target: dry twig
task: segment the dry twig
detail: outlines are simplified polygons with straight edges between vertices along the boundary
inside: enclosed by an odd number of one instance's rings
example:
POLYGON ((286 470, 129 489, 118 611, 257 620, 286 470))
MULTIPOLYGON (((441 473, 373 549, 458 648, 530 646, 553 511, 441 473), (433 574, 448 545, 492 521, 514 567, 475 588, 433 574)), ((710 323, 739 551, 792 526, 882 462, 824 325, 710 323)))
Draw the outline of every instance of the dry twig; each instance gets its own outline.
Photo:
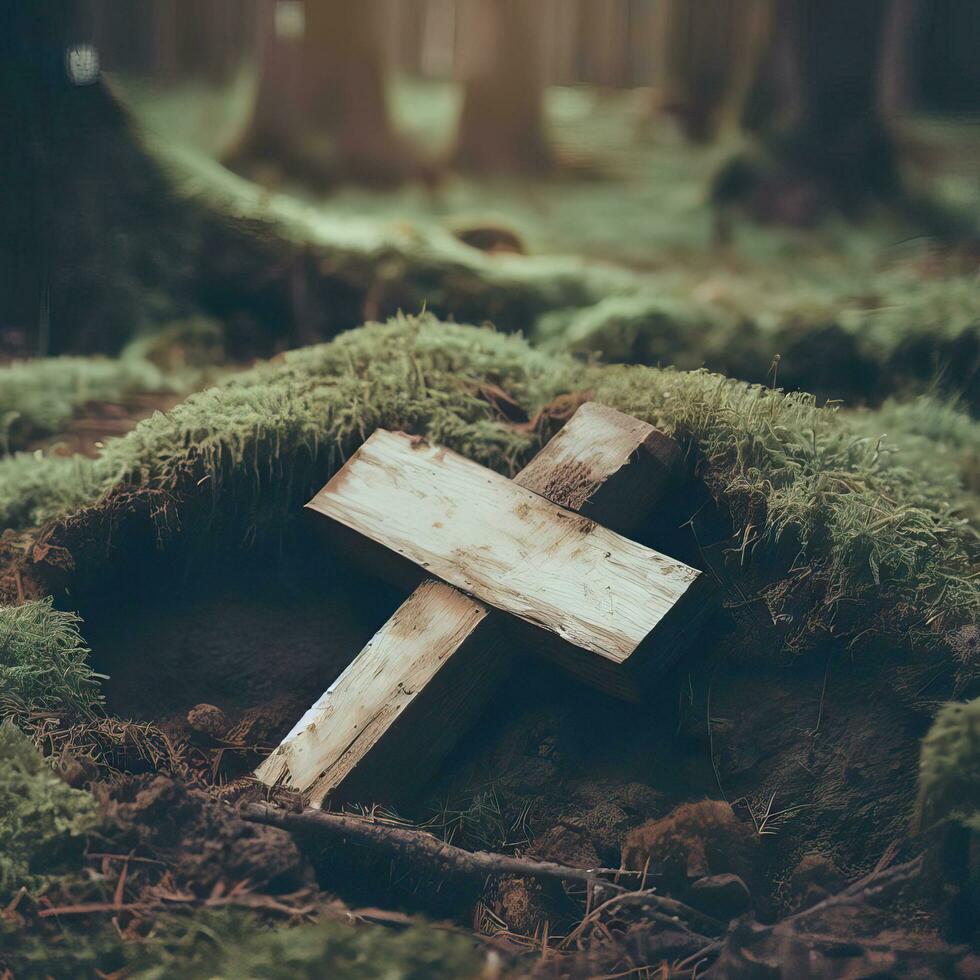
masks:
POLYGON ((612 873, 611 869, 584 869, 481 851, 471 852, 446 843, 423 831, 379 823, 366 818, 309 809, 296 813, 262 804, 251 803, 243 806, 240 812, 243 819, 273 826, 289 831, 308 831, 352 838, 393 855, 423 863, 428 868, 444 874, 468 877, 513 876, 576 882, 615 892, 624 892, 625 888, 601 877, 602 873, 612 873))

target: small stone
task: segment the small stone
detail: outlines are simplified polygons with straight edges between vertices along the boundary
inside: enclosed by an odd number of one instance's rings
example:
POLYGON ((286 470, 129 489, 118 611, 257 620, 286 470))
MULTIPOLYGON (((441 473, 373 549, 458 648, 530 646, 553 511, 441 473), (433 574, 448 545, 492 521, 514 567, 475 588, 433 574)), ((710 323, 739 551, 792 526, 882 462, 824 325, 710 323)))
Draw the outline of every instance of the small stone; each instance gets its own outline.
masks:
POLYGON ((846 883, 844 878, 833 862, 828 856, 816 852, 812 852, 804 855, 789 877, 789 891, 795 910, 803 909, 811 907, 829 896, 841 890, 846 883))
POLYGON ((187 722, 192 731, 217 739, 222 737, 229 730, 229 723, 223 711, 215 705, 205 703, 201 703, 190 709, 187 715, 187 722))
POLYGON ((688 898, 689 904, 703 912, 716 918, 727 920, 737 917, 747 909, 751 901, 751 896, 748 888, 743 880, 735 874, 721 874, 700 878, 692 884, 688 898))
POLYGON ((506 877, 500 880, 497 894, 496 911, 512 931, 528 935, 532 934, 544 915, 540 884, 527 879, 506 877))
POLYGON ((624 839, 622 848, 623 866, 628 870, 646 871, 655 883, 668 889, 685 889, 692 881, 705 877, 727 874, 735 874, 751 880, 754 859, 758 846, 758 837, 752 828, 739 821, 727 803, 715 799, 679 805, 665 818, 648 821, 631 831, 624 839))

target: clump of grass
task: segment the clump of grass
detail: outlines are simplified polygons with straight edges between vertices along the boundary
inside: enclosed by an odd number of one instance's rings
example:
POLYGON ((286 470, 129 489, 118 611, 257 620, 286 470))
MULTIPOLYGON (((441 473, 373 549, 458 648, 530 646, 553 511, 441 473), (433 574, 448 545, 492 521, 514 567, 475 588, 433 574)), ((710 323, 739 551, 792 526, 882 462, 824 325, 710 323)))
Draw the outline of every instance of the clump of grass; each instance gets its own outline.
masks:
POLYGON ((98 824, 95 800, 87 793, 72 789, 55 775, 23 734, 10 722, 0 723, 0 904, 6 904, 21 887, 36 893, 44 889, 47 878, 71 873, 79 867, 85 835, 98 824))
POLYGON ((919 789, 915 820, 921 831, 952 821, 980 834, 980 697, 969 702, 947 704, 941 708, 922 744, 919 772, 919 789))
POLYGON ((51 598, 15 606, 0 606, 0 716, 24 712, 51 712, 92 713, 101 703, 102 697, 97 675, 93 673, 88 662, 89 653, 80 636, 78 615, 53 609, 51 598))

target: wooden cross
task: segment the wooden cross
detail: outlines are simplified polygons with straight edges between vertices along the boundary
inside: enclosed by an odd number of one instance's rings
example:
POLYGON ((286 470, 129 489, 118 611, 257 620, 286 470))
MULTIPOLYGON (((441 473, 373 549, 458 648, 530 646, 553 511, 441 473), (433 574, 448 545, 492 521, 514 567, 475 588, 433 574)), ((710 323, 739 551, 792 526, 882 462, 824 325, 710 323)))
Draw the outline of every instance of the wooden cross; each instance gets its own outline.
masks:
POLYGON ((516 647, 529 643, 593 685, 631 700, 680 656, 703 610, 707 583, 702 573, 618 534, 642 524, 681 468, 678 444, 648 424, 595 403, 586 403, 513 481, 449 451, 403 433, 377 430, 308 505, 343 542, 354 532, 357 553, 399 583, 423 581, 255 773, 262 782, 300 791, 311 805, 322 806, 326 799, 386 799, 422 785, 490 698, 516 647))

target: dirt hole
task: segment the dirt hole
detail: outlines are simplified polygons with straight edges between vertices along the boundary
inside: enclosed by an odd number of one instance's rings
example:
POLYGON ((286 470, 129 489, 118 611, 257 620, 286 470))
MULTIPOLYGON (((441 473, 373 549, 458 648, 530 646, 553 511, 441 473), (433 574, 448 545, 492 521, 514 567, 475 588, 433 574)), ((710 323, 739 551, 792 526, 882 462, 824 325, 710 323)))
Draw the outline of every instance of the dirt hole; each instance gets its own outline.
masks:
POLYGON ((290 581, 278 574, 219 575, 184 585, 174 584, 124 605, 103 603, 83 611, 94 669, 109 676, 103 685, 110 713, 156 724, 175 736, 189 735, 188 712, 201 702, 219 707, 227 720, 229 733, 259 750, 272 748, 333 681, 395 609, 400 595, 347 570, 341 584, 334 570, 312 581, 290 581))

